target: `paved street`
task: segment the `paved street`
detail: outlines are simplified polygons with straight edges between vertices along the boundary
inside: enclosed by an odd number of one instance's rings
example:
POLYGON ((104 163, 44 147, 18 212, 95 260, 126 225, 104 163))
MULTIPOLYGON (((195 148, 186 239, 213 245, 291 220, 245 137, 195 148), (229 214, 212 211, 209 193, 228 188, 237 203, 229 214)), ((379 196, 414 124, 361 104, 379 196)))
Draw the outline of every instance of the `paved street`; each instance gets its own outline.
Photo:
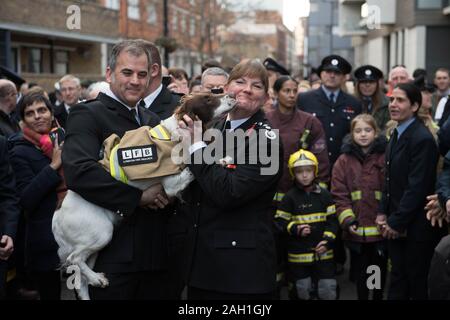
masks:
MULTIPOLYGON (((344 271, 343 275, 339 275, 337 279, 340 286, 340 300, 356 300, 357 296, 356 295, 356 289, 354 284, 349 281, 348 276, 348 271, 349 265, 348 260, 344 271)), ((62 284, 62 300, 75 300, 74 293, 67 289, 65 283, 66 279, 63 279, 62 284)), ((281 295, 281 300, 288 300, 287 288, 283 288, 281 295)), ((185 300, 185 296, 186 298, 185 292, 182 293, 185 300)))

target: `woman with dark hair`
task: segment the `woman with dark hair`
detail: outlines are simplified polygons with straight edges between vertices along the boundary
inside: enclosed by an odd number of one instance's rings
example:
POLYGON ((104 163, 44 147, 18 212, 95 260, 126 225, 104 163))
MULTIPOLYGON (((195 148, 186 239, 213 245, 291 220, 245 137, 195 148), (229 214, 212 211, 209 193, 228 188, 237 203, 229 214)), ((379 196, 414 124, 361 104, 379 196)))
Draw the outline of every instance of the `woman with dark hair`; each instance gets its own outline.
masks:
MULTIPOLYGON (((274 129, 278 129, 283 145, 283 174, 278 184, 277 191, 274 200, 274 215, 285 194, 293 185, 294 181, 288 170, 288 161, 291 154, 301 149, 310 151, 317 157, 319 170, 318 175, 318 181, 323 186, 327 186, 330 180, 329 171, 329 163, 325 133, 321 123, 317 118, 310 114, 296 108, 296 102, 298 87, 298 83, 290 76, 280 76, 274 83, 273 88, 273 92, 277 100, 275 108, 265 114, 274 129)), ((285 251, 285 240, 282 232, 277 236, 278 258, 278 270, 279 288, 283 277, 287 254, 285 251)))
POLYGON ((427 221, 424 209, 427 195, 434 193, 438 155, 438 148, 431 133, 417 116, 419 108, 422 103, 422 96, 419 88, 409 82, 395 86, 390 99, 389 109, 391 118, 399 124, 394 130, 386 151, 385 162, 385 184, 379 213, 376 221, 382 236, 388 240, 388 250, 392 268, 388 299, 393 300, 418 299, 427 299, 427 280, 429 267, 434 248, 443 234, 444 228, 434 227, 427 221))
POLYGON ((37 286, 41 300, 60 300, 60 288, 59 259, 57 253, 58 247, 52 232, 52 218, 55 211, 62 201, 66 191, 61 168, 61 136, 53 141, 50 135, 55 136, 57 131, 52 131, 56 128, 52 107, 48 99, 40 93, 35 92, 24 95, 19 108, 19 112, 21 119, 22 132, 11 139, 13 146, 11 152, 11 162, 16 175, 17 185, 21 205, 25 214, 26 241, 25 246, 25 260, 26 266, 37 286))
POLYGON ((168 89, 178 94, 183 95, 189 94, 189 79, 188 75, 184 69, 180 68, 169 68, 168 71, 169 75, 172 79, 171 83, 168 85, 168 89))
POLYGON ((387 98, 383 93, 379 85, 380 81, 383 77, 382 71, 375 67, 370 65, 364 65, 355 70, 354 75, 356 80, 355 95, 362 103, 363 107, 363 113, 371 114, 375 119, 380 130, 384 129, 386 124, 390 119, 388 107, 389 102, 387 98))

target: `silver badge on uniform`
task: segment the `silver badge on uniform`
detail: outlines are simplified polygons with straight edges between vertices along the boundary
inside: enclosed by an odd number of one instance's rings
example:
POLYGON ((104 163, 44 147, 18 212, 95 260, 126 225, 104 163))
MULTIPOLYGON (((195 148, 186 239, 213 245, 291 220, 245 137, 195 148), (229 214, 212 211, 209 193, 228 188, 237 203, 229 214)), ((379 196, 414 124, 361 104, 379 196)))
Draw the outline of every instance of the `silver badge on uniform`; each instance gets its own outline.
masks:
POLYGON ((276 139, 276 135, 275 132, 274 132, 270 130, 266 130, 265 132, 265 136, 269 139, 272 140, 276 139))
POLYGON ((331 62, 331 64, 335 66, 338 65, 338 60, 337 59, 333 59, 331 62))

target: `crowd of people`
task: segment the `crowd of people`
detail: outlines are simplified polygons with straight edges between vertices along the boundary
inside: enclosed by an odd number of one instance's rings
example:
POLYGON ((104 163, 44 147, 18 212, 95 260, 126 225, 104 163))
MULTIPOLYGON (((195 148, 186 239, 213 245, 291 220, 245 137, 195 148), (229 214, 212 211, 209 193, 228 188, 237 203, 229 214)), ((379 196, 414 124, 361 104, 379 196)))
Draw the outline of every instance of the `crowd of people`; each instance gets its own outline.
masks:
POLYGON ((98 255, 93 271, 105 274, 110 284, 104 287, 89 286, 90 299, 181 299, 183 291, 190 300, 277 299, 284 287, 292 300, 339 299, 338 274, 342 273, 346 258, 350 259, 349 280, 354 282, 359 300, 450 298, 449 286, 442 286, 445 270, 433 264, 445 261, 436 258, 435 248, 445 248, 450 218, 450 99, 450 71, 444 68, 436 69, 433 82, 429 82, 426 70, 417 69, 411 77, 405 66, 394 66, 386 78, 381 70, 371 64, 354 68, 345 58, 335 55, 324 57, 320 66, 305 79, 291 75, 287 69, 271 57, 265 60, 245 59, 229 69, 214 60, 204 63, 201 75, 191 77, 181 68, 164 68, 157 46, 146 40, 123 40, 111 50, 104 82, 87 83, 70 74, 62 76, 50 94, 36 84, 19 84, 0 78, 0 299, 28 299, 57 300, 61 298, 62 277, 67 276, 58 255, 58 246, 52 233, 52 219, 63 202, 68 188, 89 201, 114 212, 122 218, 115 227, 111 241, 98 255), (187 164, 195 179, 177 200, 167 197, 161 184, 156 184, 143 191, 114 179, 99 163, 103 143, 112 133, 121 137, 128 131, 144 126, 154 127, 171 116, 186 96, 199 93, 232 96, 236 101, 235 109, 211 125, 223 134, 223 146, 235 139, 234 133, 242 131, 244 140, 226 151, 232 163, 209 163, 203 159, 208 147, 198 120, 186 116, 180 120, 178 131, 191 159, 187 164), (380 269, 380 286, 372 289, 367 286, 370 265, 380 269), (259 154, 253 162, 253 150, 270 150, 270 163, 259 154), (239 155, 244 155, 245 162, 238 162, 239 155))

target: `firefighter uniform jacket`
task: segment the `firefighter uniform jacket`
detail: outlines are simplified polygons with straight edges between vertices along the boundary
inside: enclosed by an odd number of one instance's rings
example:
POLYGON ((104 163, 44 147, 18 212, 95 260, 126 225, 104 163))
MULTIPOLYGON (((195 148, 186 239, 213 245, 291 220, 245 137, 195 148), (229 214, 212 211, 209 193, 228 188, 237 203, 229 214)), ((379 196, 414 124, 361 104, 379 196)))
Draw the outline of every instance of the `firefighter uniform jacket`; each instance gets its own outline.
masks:
POLYGON ((333 260, 333 251, 330 244, 335 240, 338 225, 335 214, 335 206, 333 203, 331 195, 328 191, 316 185, 311 192, 307 192, 296 184, 295 186, 290 189, 283 199, 275 216, 275 222, 280 231, 289 234, 288 247, 288 262, 295 264, 310 264, 316 261, 329 260, 333 260), (328 250, 323 254, 319 256, 315 253, 314 249, 321 240, 328 240, 328 250), (305 237, 298 236, 298 226, 304 224, 308 224, 311 228, 311 234, 305 237))
MULTIPOLYGON (((282 170, 281 164, 282 152, 278 136, 272 131, 262 111, 258 111, 235 130, 242 129, 246 136, 244 144, 237 143, 230 152, 238 153, 245 152, 248 157, 249 144, 256 143, 259 151, 265 148, 273 151, 272 157, 273 171, 263 173, 260 169, 270 167, 271 164, 264 165, 258 160, 254 165, 250 162, 236 163, 234 155, 227 152, 228 155, 233 157, 233 163, 224 167, 218 164, 199 163, 194 160, 207 153, 207 148, 196 150, 192 155, 192 164, 187 165, 196 178, 182 196, 185 203, 178 208, 177 215, 184 220, 187 227, 186 252, 187 285, 200 289, 233 294, 266 294, 276 289, 276 254, 272 227, 273 219, 270 213, 271 205, 282 170)), ((215 124, 215 128, 223 131, 225 141, 230 137, 225 132, 225 120, 215 124)))
POLYGON ((296 109, 292 114, 286 115, 281 113, 277 107, 266 114, 267 118, 274 129, 278 129, 283 145, 284 154, 283 159, 283 175, 279 183, 276 201, 281 201, 283 196, 293 186, 293 180, 287 167, 289 156, 300 149, 304 149, 312 152, 316 156, 319 163, 319 167, 318 180, 328 185, 330 178, 330 172, 328 154, 326 143, 326 137, 322 125, 319 120, 310 114, 296 109))
POLYGON ((362 109, 361 102, 352 96, 346 93, 341 90, 337 98, 336 103, 332 103, 328 98, 322 88, 320 88, 315 90, 299 94, 297 101, 297 106, 299 109, 312 114, 320 120, 326 133, 328 150, 331 168, 339 156, 343 138, 349 133, 351 120, 360 113, 362 109))
POLYGON ((382 188, 384 181, 384 153, 386 146, 386 140, 384 136, 379 136, 374 142, 371 149, 364 155, 360 147, 351 142, 350 135, 344 139, 344 143, 342 149, 342 153, 334 165, 332 177, 331 188, 332 195, 336 205, 336 213, 338 220, 344 231, 342 239, 359 242, 373 242, 383 240, 383 239, 376 226, 375 221, 378 211, 382 193, 382 188), (347 231, 349 226, 355 222, 357 225, 357 230, 358 236, 351 234, 347 231))

